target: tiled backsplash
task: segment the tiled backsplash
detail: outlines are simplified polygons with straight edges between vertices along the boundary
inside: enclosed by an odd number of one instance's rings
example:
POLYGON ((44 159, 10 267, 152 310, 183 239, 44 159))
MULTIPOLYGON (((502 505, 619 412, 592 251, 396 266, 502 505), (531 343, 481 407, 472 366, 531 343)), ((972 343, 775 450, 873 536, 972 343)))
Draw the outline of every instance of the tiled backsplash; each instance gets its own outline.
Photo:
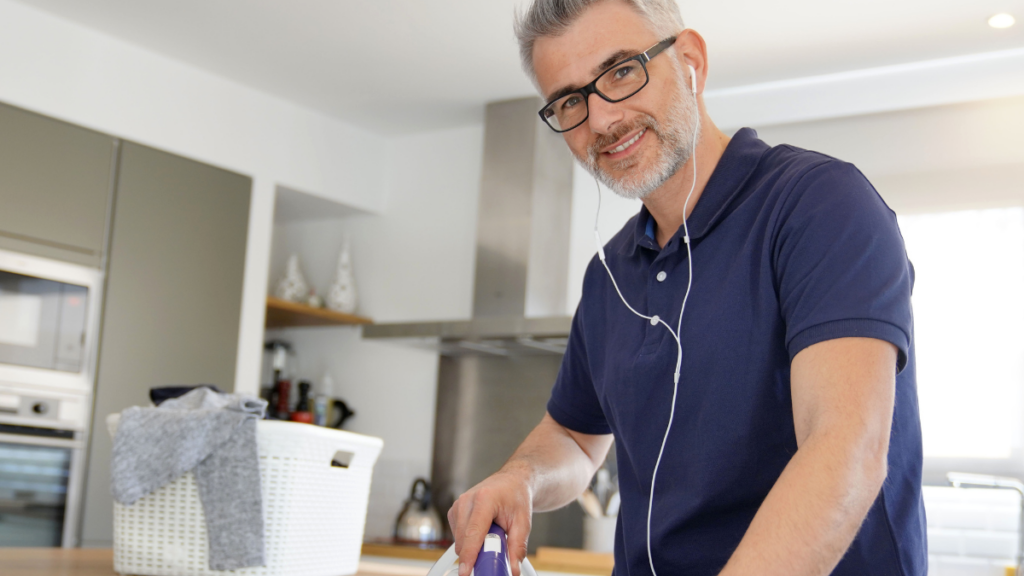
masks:
POLYGON ((978 489, 926 486, 923 491, 928 524, 929 576, 1006 576, 1006 567, 1015 565, 1017 552, 1020 497, 1016 491, 997 489, 978 489))

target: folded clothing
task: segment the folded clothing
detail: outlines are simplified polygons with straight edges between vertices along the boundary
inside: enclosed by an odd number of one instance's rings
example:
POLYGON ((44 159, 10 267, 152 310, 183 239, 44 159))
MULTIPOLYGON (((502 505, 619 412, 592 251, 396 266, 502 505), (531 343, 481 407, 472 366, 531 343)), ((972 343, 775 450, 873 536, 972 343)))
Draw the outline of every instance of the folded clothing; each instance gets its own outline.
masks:
POLYGON ((167 400, 179 397, 191 391, 201 387, 206 387, 218 393, 223 393, 219 388, 211 384, 201 384, 197 386, 164 386, 151 388, 149 394, 150 398, 154 405, 158 406, 167 400))
POLYGON ((209 567, 213 570, 228 570, 265 565, 263 518, 256 431, 257 421, 262 418, 267 406, 266 400, 243 395, 217 393, 207 388, 198 388, 182 396, 165 401, 156 408, 132 407, 122 411, 114 441, 111 469, 111 488, 114 499, 127 506, 189 471, 194 471, 200 498, 206 519, 209 543, 209 567))

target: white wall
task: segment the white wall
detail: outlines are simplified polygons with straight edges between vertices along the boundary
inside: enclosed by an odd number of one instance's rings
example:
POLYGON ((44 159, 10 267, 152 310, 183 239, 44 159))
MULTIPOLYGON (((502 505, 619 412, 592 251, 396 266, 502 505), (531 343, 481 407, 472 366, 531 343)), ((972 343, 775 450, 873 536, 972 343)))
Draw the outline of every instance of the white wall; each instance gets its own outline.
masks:
POLYGON ((1024 96, 985 101, 759 128, 759 136, 771 145, 787 143, 825 153, 856 164, 872 182, 894 210, 901 213, 917 212, 945 208, 971 208, 1023 203, 1024 145, 1020 135, 1024 130, 1024 96))
POLYGON ((324 115, 300 107, 9 0, 0 0, 0 101, 252 176, 254 181, 250 219, 243 305, 235 386, 238 390, 255 391, 258 375, 275 186, 279 185, 314 193, 372 212, 381 212, 386 202, 384 171, 386 140, 324 115))
POLYGON ((277 226, 273 252, 269 273, 275 285, 283 273, 285 261, 290 253, 299 253, 309 282, 323 294, 333 276, 341 243, 346 233, 352 238, 354 263, 360 299, 359 313, 367 315, 379 322, 401 322, 441 319, 465 319, 471 316, 477 209, 482 158, 483 126, 476 125, 397 138, 386 144, 388 163, 383 172, 388 200, 381 215, 356 215, 340 219, 284 223, 277 226))
POLYGON ((624 199, 605 187, 601 185, 600 214, 598 218, 598 197, 597 186, 593 177, 578 163, 574 166, 572 206, 570 226, 568 295, 566 314, 573 315, 579 303, 582 293, 582 284, 586 269, 596 252, 596 242, 593 232, 596 220, 602 241, 606 244, 641 207, 640 201, 624 199))
POLYGON ((1024 47, 1005 50, 958 56, 770 82, 708 91, 704 93, 707 106, 718 125, 727 129, 735 129, 747 125, 778 125, 841 117, 858 117, 881 112, 917 109, 964 102, 980 101, 1024 95, 1024 76, 1019 72, 1024 66, 1024 47))
MULTIPOLYGON (((299 253, 307 280, 323 295, 333 276, 340 247, 346 234, 351 238, 356 281, 360 299, 359 313, 384 323, 442 319, 468 319, 471 313, 477 208, 483 136, 481 125, 398 138, 389 144, 386 216, 363 215, 331 220, 284 223, 275 227, 271 271, 272 288, 283 273, 288 254, 299 253)), ((345 428, 384 438, 384 448, 375 472, 367 526, 367 537, 389 536, 398 510, 416 476, 430 477, 438 363, 438 354, 391 342, 361 340, 358 327, 274 330, 267 337, 280 337, 295 344, 298 376, 319 383, 325 373, 330 373, 336 385, 326 393, 342 398, 358 412, 345 428)))

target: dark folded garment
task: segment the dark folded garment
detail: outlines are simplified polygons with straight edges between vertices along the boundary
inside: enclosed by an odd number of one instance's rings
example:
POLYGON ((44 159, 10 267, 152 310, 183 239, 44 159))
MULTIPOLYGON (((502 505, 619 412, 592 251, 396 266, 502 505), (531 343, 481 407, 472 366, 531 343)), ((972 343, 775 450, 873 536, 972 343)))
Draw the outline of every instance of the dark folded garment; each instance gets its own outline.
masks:
POLYGON ((150 398, 154 405, 158 406, 163 402, 170 399, 179 397, 197 388, 208 388, 218 393, 223 393, 217 386, 210 384, 201 384, 194 386, 171 386, 155 387, 150 389, 150 398))

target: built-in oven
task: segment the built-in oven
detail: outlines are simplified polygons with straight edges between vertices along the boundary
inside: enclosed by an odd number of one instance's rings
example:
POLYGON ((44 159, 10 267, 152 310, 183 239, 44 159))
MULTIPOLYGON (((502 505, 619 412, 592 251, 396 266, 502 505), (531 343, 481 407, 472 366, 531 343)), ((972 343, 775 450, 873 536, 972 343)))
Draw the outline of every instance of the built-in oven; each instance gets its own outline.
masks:
POLYGON ((102 273, 96 269, 0 250, 0 546, 77 546, 85 456, 95 371, 102 273))
POLYGON ((0 424, 0 546, 28 547, 71 546, 77 536, 78 513, 81 500, 81 480, 77 478, 84 456, 83 432, 65 429, 0 424))

